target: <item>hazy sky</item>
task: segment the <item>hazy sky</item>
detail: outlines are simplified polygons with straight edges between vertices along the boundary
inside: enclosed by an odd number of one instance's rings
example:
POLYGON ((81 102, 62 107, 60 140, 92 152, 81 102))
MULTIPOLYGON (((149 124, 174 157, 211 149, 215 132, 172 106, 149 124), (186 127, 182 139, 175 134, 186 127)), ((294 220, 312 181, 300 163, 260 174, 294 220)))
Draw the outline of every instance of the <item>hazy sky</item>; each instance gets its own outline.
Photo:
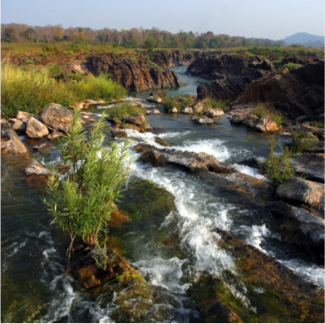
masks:
POLYGON ((63 28, 71 27, 89 27, 95 29, 100 29, 106 27, 113 29, 140 27, 147 29, 154 27, 175 33, 180 30, 198 32, 212 31, 216 34, 227 34, 231 36, 258 37, 267 38, 278 40, 298 32, 307 32, 311 34, 324 35, 324 0, 154 0, 69 0, 1 0, 1 17, 2 23, 22 23, 43 26, 49 24, 62 24, 63 28))

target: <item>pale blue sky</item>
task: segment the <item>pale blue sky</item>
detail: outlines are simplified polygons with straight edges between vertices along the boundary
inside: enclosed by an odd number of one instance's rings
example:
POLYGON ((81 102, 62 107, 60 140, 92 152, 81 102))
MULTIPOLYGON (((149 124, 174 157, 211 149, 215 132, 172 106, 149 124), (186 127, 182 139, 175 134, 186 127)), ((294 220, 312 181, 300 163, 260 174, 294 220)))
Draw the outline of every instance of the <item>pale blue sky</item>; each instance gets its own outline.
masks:
POLYGON ((62 24, 63 28, 71 27, 90 27, 94 29, 108 28, 115 29, 139 27, 148 28, 156 27, 160 29, 175 32, 180 30, 198 32, 212 31, 216 34, 227 34, 231 36, 238 36, 276 39, 280 39, 298 32, 307 32, 311 34, 324 35, 324 0, 154 0, 60 0, 1 0, 1 17, 2 23, 23 23, 42 26, 49 24, 62 24))

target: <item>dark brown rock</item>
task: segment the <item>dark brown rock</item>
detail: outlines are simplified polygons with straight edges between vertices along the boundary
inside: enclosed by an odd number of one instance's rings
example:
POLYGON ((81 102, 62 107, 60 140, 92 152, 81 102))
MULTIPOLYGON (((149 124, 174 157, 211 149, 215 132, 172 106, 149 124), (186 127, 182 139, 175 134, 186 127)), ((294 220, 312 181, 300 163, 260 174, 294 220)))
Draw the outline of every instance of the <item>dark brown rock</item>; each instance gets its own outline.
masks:
POLYGON ((161 145, 161 146, 168 147, 169 147, 169 146, 168 142, 156 136, 155 138, 155 142, 161 145))

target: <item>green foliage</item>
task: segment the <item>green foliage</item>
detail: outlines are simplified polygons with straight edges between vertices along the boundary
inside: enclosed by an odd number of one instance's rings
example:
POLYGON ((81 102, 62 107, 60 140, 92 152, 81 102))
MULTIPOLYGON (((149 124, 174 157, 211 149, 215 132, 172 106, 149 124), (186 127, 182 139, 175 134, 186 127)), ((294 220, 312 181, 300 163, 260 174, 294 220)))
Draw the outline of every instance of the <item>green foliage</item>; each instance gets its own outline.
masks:
POLYGON ((138 113, 142 113, 145 114, 145 109, 141 107, 137 107, 128 103, 124 103, 120 105, 116 105, 116 106, 109 109, 109 115, 111 118, 115 118, 121 121, 123 120, 124 116, 128 115, 132 115, 138 112, 138 113))
POLYGON ((208 97, 207 100, 207 108, 221 108, 223 110, 227 109, 230 103, 230 100, 223 100, 225 101, 220 100, 216 100, 210 97, 208 97))
MULTIPOLYGON (((112 260, 108 257, 107 253, 106 236, 105 234, 105 238, 103 242, 102 246, 99 244, 97 244, 96 250, 96 254, 94 257, 97 267, 102 269, 105 271, 106 271, 109 264, 112 260)), ((106 232, 105 233, 106 235, 106 232)))
POLYGON ((86 73, 70 73, 72 74, 68 74, 68 78, 71 80, 80 82, 81 81, 86 78, 88 77, 84 74, 86 73))
POLYGON ((35 60, 35 63, 39 63, 38 64, 42 62, 40 61, 42 60, 39 59, 35 60))
POLYGON ((135 57, 131 57, 130 60, 134 62, 137 62, 137 59, 135 57))
POLYGON ((74 51, 72 50, 68 50, 70 51, 63 51, 64 54, 69 55, 73 55, 74 53, 74 51))
POLYGON ((263 163, 259 163, 260 169, 266 176, 269 181, 275 185, 278 185, 294 177, 294 169, 291 167, 289 150, 282 151, 282 155, 277 156, 274 154, 275 142, 274 138, 270 143, 270 148, 268 156, 263 163))
MULTIPOLYGON (((126 90, 119 84, 103 75, 96 78, 85 78, 78 82, 69 84, 61 82, 57 83, 51 78, 46 70, 33 72, 31 73, 9 65, 2 65, 1 74, 1 96, 2 112, 9 116, 13 116, 20 110, 32 113, 38 113, 47 105, 52 102, 58 103, 64 106, 69 106, 73 104, 90 98, 95 100, 102 99, 108 101, 115 99, 119 99, 126 95, 126 90)), ((57 72, 58 66, 52 66, 53 71, 57 72)))
POLYGON ((149 37, 149 38, 145 40, 144 44, 144 48, 149 49, 147 50, 152 51, 155 46, 156 46, 157 42, 157 40, 153 37, 149 37))
POLYGON ((283 119, 283 118, 279 113, 272 111, 264 105, 260 103, 254 108, 254 109, 252 113, 258 116, 259 118, 267 115, 271 119, 279 126, 282 123, 283 119))
POLYGON ((296 126, 297 130, 294 130, 291 126, 290 131, 292 135, 291 140, 291 141, 287 146, 289 150, 289 152, 291 156, 299 154, 303 152, 304 150, 315 147, 317 145, 318 141, 317 139, 306 136, 306 132, 300 130, 299 125, 296 126))
POLYGON ((103 130, 105 126, 105 115, 103 114, 91 130, 88 138, 79 122, 80 112, 75 111, 70 131, 59 143, 61 155, 65 165, 69 170, 69 175, 63 179, 57 177, 54 173, 49 177, 47 190, 49 198, 43 200, 52 219, 51 224, 56 224, 70 236, 70 245, 67 251, 67 256, 69 261, 75 238, 79 235, 87 245, 92 247, 96 246, 98 235, 104 232, 107 221, 109 221, 111 213, 115 207, 113 203, 120 197, 122 184, 126 181, 130 164, 126 164, 127 156, 127 141, 120 149, 114 141, 111 146, 103 148, 102 145, 104 138, 103 130))
POLYGON ((43 58, 47 58, 48 56, 48 54, 42 53, 41 54, 43 58))
POLYGON ((47 67, 47 69, 49 72, 51 76, 59 75, 63 72, 61 66, 59 65, 51 65, 47 67))
POLYGON ((294 69, 295 68, 300 67, 300 64, 292 63, 289 63, 285 64, 281 66, 278 67, 277 70, 281 70, 287 68, 290 70, 290 69, 294 69))
POLYGON ((26 64, 34 64, 34 62, 35 61, 31 60, 28 59, 23 62, 26 64))
POLYGON ((180 103, 177 101, 176 96, 166 96, 163 100, 162 105, 166 113, 167 112, 172 108, 175 107, 179 110, 180 110, 180 103))

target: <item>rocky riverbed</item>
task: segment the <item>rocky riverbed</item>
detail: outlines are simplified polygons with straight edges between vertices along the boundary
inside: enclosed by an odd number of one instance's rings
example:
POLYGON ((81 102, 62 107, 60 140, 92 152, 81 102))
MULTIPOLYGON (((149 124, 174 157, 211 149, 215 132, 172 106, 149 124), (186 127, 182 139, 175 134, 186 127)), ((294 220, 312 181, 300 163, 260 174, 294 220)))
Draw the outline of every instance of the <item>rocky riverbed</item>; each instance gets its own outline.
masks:
MULTIPOLYGON (((110 267, 105 271, 98 268, 91 252, 78 241, 69 274, 64 272, 64 253, 68 238, 52 225, 42 203, 48 172, 66 172, 57 167, 61 163, 56 139, 68 130, 72 115, 71 111, 59 105, 50 104, 38 115, 18 114, 15 119, 2 119, 2 283, 3 287, 2 316, 4 321, 24 321, 33 313, 36 319, 46 322, 204 322, 318 322, 324 319, 324 190, 321 164, 324 160, 324 152, 306 152, 296 159, 296 177, 277 187, 267 182, 255 163, 267 156, 269 139, 275 137, 283 144, 289 140, 278 132, 262 132, 255 127, 239 126, 228 119, 231 115, 211 116, 212 122, 209 126, 193 122, 190 115, 165 113, 159 103, 132 97, 124 99, 136 105, 147 105, 150 112, 156 110, 161 113, 142 115, 124 116, 123 123, 109 117, 109 109, 120 104, 115 102, 92 105, 85 101, 81 122, 85 129, 89 128, 104 110, 108 114, 105 145, 109 145, 112 140, 122 143, 125 137, 130 138, 130 154, 133 158, 129 180, 110 222, 109 249, 110 267), (309 171, 307 179, 298 178, 312 160, 316 167, 309 171)), ((195 103, 191 109, 201 109, 195 103)))

